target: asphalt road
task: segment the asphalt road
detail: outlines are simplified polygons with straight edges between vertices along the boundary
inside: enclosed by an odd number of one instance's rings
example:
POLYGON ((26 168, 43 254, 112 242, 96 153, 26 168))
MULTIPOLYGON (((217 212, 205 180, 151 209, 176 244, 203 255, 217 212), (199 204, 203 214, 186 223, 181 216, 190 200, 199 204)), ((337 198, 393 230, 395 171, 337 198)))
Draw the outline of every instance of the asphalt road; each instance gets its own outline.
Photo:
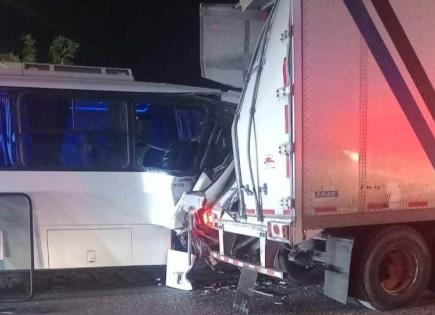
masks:
MULTIPOLYGON (((215 314, 241 314, 234 311, 232 304, 237 283, 237 272, 228 272, 202 273, 203 277, 195 279, 195 290, 189 292, 168 288, 163 285, 163 272, 146 270, 142 268, 86 270, 76 272, 40 272, 35 275, 35 296, 30 302, 0 303, 0 314, 183 314, 206 315, 215 314)), ((252 300, 249 314, 374 314, 374 312, 361 307, 356 301, 350 300, 347 305, 341 305, 323 296, 320 292, 320 286, 313 286, 301 287, 290 286, 278 281, 271 281, 267 278, 259 280, 257 288, 268 295, 256 294, 252 300)), ((435 314, 435 295, 427 293, 418 302, 416 306, 385 314, 435 314)))

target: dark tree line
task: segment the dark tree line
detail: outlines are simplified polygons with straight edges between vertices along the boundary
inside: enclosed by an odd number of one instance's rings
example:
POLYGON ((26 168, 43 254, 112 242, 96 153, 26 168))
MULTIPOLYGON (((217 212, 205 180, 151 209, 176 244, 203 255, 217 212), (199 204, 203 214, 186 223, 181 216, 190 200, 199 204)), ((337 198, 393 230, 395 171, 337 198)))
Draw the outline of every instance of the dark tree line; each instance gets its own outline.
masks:
MULTIPOLYGON (((72 64, 80 46, 78 43, 62 35, 59 35, 54 38, 49 47, 50 62, 56 64, 72 64)), ((5 53, 0 53, 0 62, 38 62, 37 57, 37 42, 30 33, 21 37, 21 49, 19 55, 16 55, 13 51, 5 53)))

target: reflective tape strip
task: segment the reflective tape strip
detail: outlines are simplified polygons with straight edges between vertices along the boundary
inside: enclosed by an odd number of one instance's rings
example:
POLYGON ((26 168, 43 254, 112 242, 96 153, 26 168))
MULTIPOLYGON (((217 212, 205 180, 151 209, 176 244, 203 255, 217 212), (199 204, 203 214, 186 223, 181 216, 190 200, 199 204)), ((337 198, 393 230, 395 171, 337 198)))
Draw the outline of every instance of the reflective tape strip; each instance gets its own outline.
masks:
POLYGON ((314 209, 316 213, 328 213, 337 212, 337 208, 331 207, 319 207, 314 209))
POLYGON ((291 215, 291 209, 284 209, 283 211, 283 215, 287 215, 285 216, 291 215))
POLYGON ((409 202, 408 205, 409 208, 417 208, 428 207, 429 205, 428 201, 411 201, 413 202, 409 202))
POLYGON ((284 87, 287 87, 288 86, 288 82, 287 67, 287 58, 286 56, 283 60, 283 79, 284 87))
POLYGON ((273 209, 263 209, 263 213, 265 216, 270 215, 275 215, 275 210, 273 209))
MULTIPOLYGON (((276 215, 276 211, 273 209, 263 209, 263 215, 266 216, 272 216, 276 215)), ((246 208, 245 213, 248 215, 255 215, 255 209, 247 209, 246 208)))
POLYGON ((211 251, 210 256, 219 260, 233 265, 242 268, 246 266, 247 267, 252 270, 254 270, 260 273, 274 277, 282 279, 285 277, 284 273, 270 268, 266 268, 248 263, 232 258, 220 254, 216 252, 212 252, 211 251))

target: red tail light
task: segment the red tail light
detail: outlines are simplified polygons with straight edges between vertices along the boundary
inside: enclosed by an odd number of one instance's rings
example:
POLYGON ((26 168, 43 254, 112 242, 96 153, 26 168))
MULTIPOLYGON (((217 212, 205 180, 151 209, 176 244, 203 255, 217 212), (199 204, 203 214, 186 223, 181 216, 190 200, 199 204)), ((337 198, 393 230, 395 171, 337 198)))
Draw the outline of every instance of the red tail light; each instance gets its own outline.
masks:
POLYGON ((212 226, 214 223, 214 218, 212 210, 210 207, 205 206, 205 207, 198 210, 196 215, 197 219, 197 223, 200 225, 205 225, 212 226))
POLYGON ((206 211, 202 214, 202 220, 203 224, 209 225, 213 222, 212 221, 211 213, 206 211))

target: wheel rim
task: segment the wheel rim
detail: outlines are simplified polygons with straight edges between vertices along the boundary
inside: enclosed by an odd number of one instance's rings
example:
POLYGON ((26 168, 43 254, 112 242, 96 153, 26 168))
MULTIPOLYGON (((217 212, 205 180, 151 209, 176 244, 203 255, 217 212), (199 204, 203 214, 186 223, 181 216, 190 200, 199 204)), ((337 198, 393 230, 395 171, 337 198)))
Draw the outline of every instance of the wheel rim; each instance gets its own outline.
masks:
POLYGON ((405 292, 415 284, 418 274, 419 266, 417 258, 411 248, 396 247, 383 254, 380 261, 378 277, 380 286, 386 293, 393 295, 399 295, 405 292))

